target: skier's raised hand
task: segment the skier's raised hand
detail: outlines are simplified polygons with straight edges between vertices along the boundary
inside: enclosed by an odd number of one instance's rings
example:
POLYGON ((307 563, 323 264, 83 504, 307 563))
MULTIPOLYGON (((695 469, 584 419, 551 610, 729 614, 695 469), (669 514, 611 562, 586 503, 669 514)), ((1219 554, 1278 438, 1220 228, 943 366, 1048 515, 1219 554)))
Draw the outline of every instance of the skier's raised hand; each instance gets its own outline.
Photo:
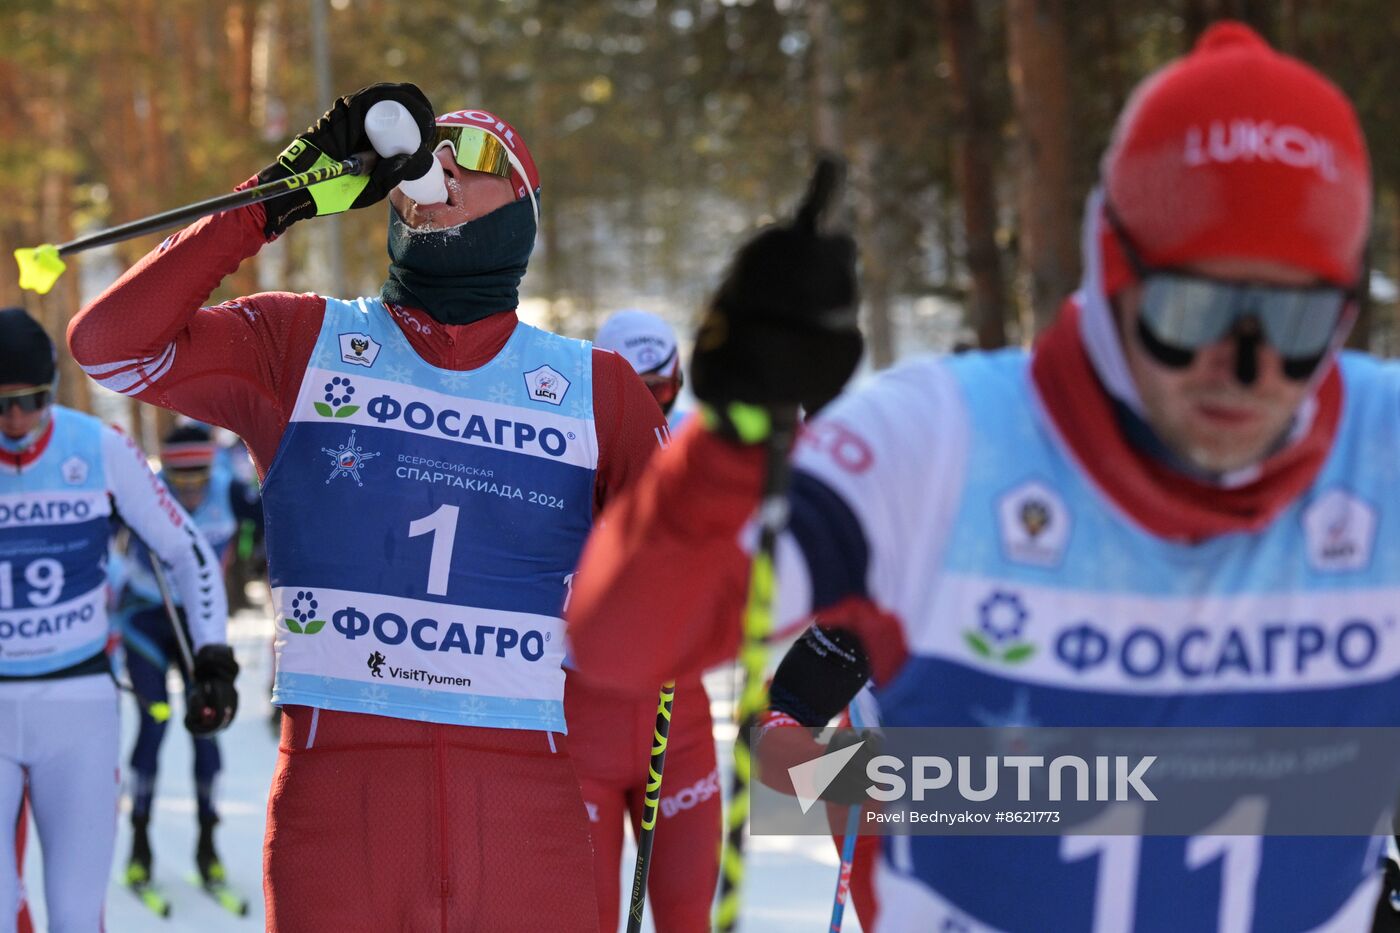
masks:
POLYGON ((431 148, 434 137, 434 111, 425 94, 412 83, 378 83, 340 98, 318 121, 294 139, 275 161, 257 174, 261 184, 374 150, 365 126, 366 114, 373 105, 387 99, 403 104, 418 127, 421 146, 413 153, 379 158, 369 175, 348 176, 295 191, 267 202, 264 232, 269 238, 283 233, 290 225, 302 219, 368 206, 382 200, 401 180, 418 178, 428 171, 432 157, 431 148))
POLYGON ((811 413, 836 395, 854 370, 863 348, 857 321, 856 247, 848 233, 824 231, 824 219, 834 206, 842 175, 842 163, 826 156, 818 164, 806 193, 792 220, 765 228, 738 249, 698 330, 691 372, 695 394, 706 404, 709 423, 721 433, 751 444, 764 440, 763 419, 744 418, 743 412, 755 407, 771 411, 804 406, 811 413))

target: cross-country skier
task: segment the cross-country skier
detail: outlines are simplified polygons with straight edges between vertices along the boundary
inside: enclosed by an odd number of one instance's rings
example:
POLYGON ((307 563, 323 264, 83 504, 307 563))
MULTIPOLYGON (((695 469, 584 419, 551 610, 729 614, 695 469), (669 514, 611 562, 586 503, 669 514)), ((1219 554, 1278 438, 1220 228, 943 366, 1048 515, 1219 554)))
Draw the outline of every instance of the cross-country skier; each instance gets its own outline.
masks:
MULTIPOLYGON (((150 564, 150 552, 139 538, 133 538, 123 559, 124 585, 119 601, 119 619, 129 677, 135 692, 147 703, 141 707, 138 733, 130 757, 132 847, 127 869, 127 881, 138 883, 152 878, 152 855, 148 833, 159 763, 159 751, 167 726, 149 713, 149 704, 168 702, 166 683, 170 667, 180 667, 179 645, 150 564)), ((258 507, 220 459, 209 429, 199 424, 182 424, 171 429, 160 444, 160 478, 207 539, 222 569, 227 567, 232 557, 233 540, 241 520, 255 521, 252 510, 258 507)), ((193 761, 199 831, 195 863, 205 884, 222 882, 225 872, 214 847, 213 830, 219 819, 213 797, 215 780, 221 768, 220 748, 213 737, 193 735, 193 761)), ((188 616, 182 607, 178 610, 182 621, 188 616)), ((217 586, 224 588, 222 573, 217 586)))
MULTIPOLYGON (((211 734, 229 724, 236 709, 236 662, 225 640, 226 612, 217 561, 203 536, 150 470, 141 452, 123 435, 91 417, 53 403, 56 375, 54 346, 40 325, 20 308, 0 309, 0 722, 0 811, 11 826, 27 781, 44 867, 44 890, 50 931, 98 932, 114 847, 119 790, 117 693, 109 664, 105 566, 113 518, 120 518, 168 567, 173 587, 187 606, 195 655, 194 688, 185 724, 195 734, 211 734)), ((13 922, 19 893, 13 846, 0 846, 0 929, 13 922)))
POLYGON ((685 412, 677 412, 675 408, 684 382, 676 334, 670 324, 656 314, 638 309, 624 309, 611 314, 600 327, 594 341, 596 346, 613 351, 624 357, 640 376, 673 427, 685 418, 685 412))
POLYGON ((495 929, 594 930, 597 922, 587 818, 565 738, 562 605, 595 510, 632 481, 655 448, 662 415, 641 381, 621 357, 521 324, 514 310, 538 223, 539 176, 520 133, 485 110, 460 110, 435 118, 426 97, 413 85, 377 85, 342 99, 259 176, 264 180, 372 148, 363 121, 372 104, 390 98, 409 108, 425 144, 416 154, 380 160, 372 175, 320 186, 202 220, 169 238, 74 319, 68 335, 78 361, 104 385, 232 430, 245 439, 261 476, 276 627, 277 673, 274 701, 285 709, 279 761, 271 789, 264 866, 268 924, 272 930, 495 929), (200 308, 219 281, 297 221, 375 203, 387 195, 390 265, 380 296, 349 301, 310 294, 261 294, 200 308), (428 170, 433 158, 447 175, 448 202, 420 205, 389 189, 428 170))
MULTIPOLYGON (((706 931, 717 879, 721 821, 721 797, 708 695, 698 675, 676 685, 647 889, 649 909, 657 931, 706 931)), ((574 758, 589 816, 593 844, 600 930, 611 931, 618 927, 619 877, 624 821, 630 821, 635 839, 639 830, 657 712, 657 696, 629 697, 592 689, 570 675, 565 701, 574 758)), ((594 346, 616 352, 636 370, 666 415, 671 415, 682 381, 676 335, 667 321, 642 310, 624 310, 611 315, 598 330, 594 346)), ((669 620, 660 616, 654 624, 665 627, 669 620)))
MULTIPOLYGON (((851 634, 867 657, 885 725, 1400 726, 1400 631, 1384 624, 1400 592, 1400 534, 1395 495, 1400 449, 1400 369, 1340 348, 1356 313, 1372 194, 1367 150, 1351 103, 1311 67, 1273 50, 1246 26, 1223 22, 1206 31, 1193 51, 1141 84, 1119 120, 1086 213, 1084 281, 1034 349, 919 360, 881 374, 828 406, 799 439, 790 491, 790 533, 778 547, 779 623, 814 612, 835 617, 854 604, 851 634)), ((690 375, 710 423, 681 431, 636 488, 609 510, 586 551, 571 606, 573 662, 597 686, 635 690, 734 654, 748 562, 740 535, 760 496, 764 413, 846 379, 855 335, 835 314, 854 300, 850 241, 786 225, 766 231, 739 253, 702 327, 690 375)), ((1213 859, 1182 837, 1091 837, 1033 838, 887 838, 877 876, 880 930, 1367 930, 1381 880, 1371 839, 1239 836, 1213 859)))

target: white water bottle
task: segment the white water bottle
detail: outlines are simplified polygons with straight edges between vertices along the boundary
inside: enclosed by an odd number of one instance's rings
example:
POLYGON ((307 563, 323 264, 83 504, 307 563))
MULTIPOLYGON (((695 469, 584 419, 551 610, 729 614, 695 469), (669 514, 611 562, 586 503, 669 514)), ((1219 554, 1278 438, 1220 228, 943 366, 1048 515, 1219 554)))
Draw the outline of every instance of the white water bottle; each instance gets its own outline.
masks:
MULTIPOLYGON (((403 105, 394 100, 383 100, 373 105, 365 115, 365 130, 380 158, 415 152, 421 144, 421 134, 411 115, 403 105)), ((448 198, 442 166, 434 157, 426 174, 419 178, 404 180, 397 187, 406 196, 420 204, 444 204, 448 198)))

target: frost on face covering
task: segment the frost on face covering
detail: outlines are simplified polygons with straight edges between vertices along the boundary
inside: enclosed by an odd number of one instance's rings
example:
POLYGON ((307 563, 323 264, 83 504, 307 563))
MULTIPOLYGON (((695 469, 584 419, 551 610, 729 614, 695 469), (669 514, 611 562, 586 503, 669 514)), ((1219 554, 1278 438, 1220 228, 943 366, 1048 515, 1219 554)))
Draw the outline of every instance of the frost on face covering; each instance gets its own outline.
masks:
MULTIPOLYGON (((467 324, 493 314, 513 310, 519 305, 519 286, 535 242, 536 225, 532 201, 520 199, 469 221, 443 228, 430 225, 412 229, 391 204, 387 246, 390 257, 389 277, 380 293, 385 302, 422 309, 440 323, 452 325, 467 324)), ((460 188, 454 185, 451 201, 461 195, 460 188)))
MULTIPOLYGON (((431 218, 416 226, 410 225, 405 221, 405 226, 410 236, 416 237, 428 234, 448 234, 454 236, 458 235, 464 225, 478 218, 467 216, 454 223, 448 224, 437 223, 431 218)), ((414 201, 415 205, 430 203, 433 207, 440 203, 455 207, 462 201, 462 187, 459 180, 443 173, 447 194, 445 201, 435 203, 414 201)))

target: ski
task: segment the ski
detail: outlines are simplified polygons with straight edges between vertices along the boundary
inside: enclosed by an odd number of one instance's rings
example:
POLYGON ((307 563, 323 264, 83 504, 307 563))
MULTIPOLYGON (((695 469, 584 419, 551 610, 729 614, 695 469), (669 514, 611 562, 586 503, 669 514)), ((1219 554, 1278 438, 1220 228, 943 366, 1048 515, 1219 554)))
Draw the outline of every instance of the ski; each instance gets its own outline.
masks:
POLYGON ((152 912, 162 918, 169 919, 171 912, 170 901, 152 882, 143 868, 138 865, 128 865, 125 881, 127 888, 152 912))
POLYGON ((249 901, 228 884, 222 864, 216 863, 210 867, 209 875, 206 879, 196 875, 191 877, 191 882, 207 894, 224 909, 237 916, 247 916, 249 909, 249 901))

